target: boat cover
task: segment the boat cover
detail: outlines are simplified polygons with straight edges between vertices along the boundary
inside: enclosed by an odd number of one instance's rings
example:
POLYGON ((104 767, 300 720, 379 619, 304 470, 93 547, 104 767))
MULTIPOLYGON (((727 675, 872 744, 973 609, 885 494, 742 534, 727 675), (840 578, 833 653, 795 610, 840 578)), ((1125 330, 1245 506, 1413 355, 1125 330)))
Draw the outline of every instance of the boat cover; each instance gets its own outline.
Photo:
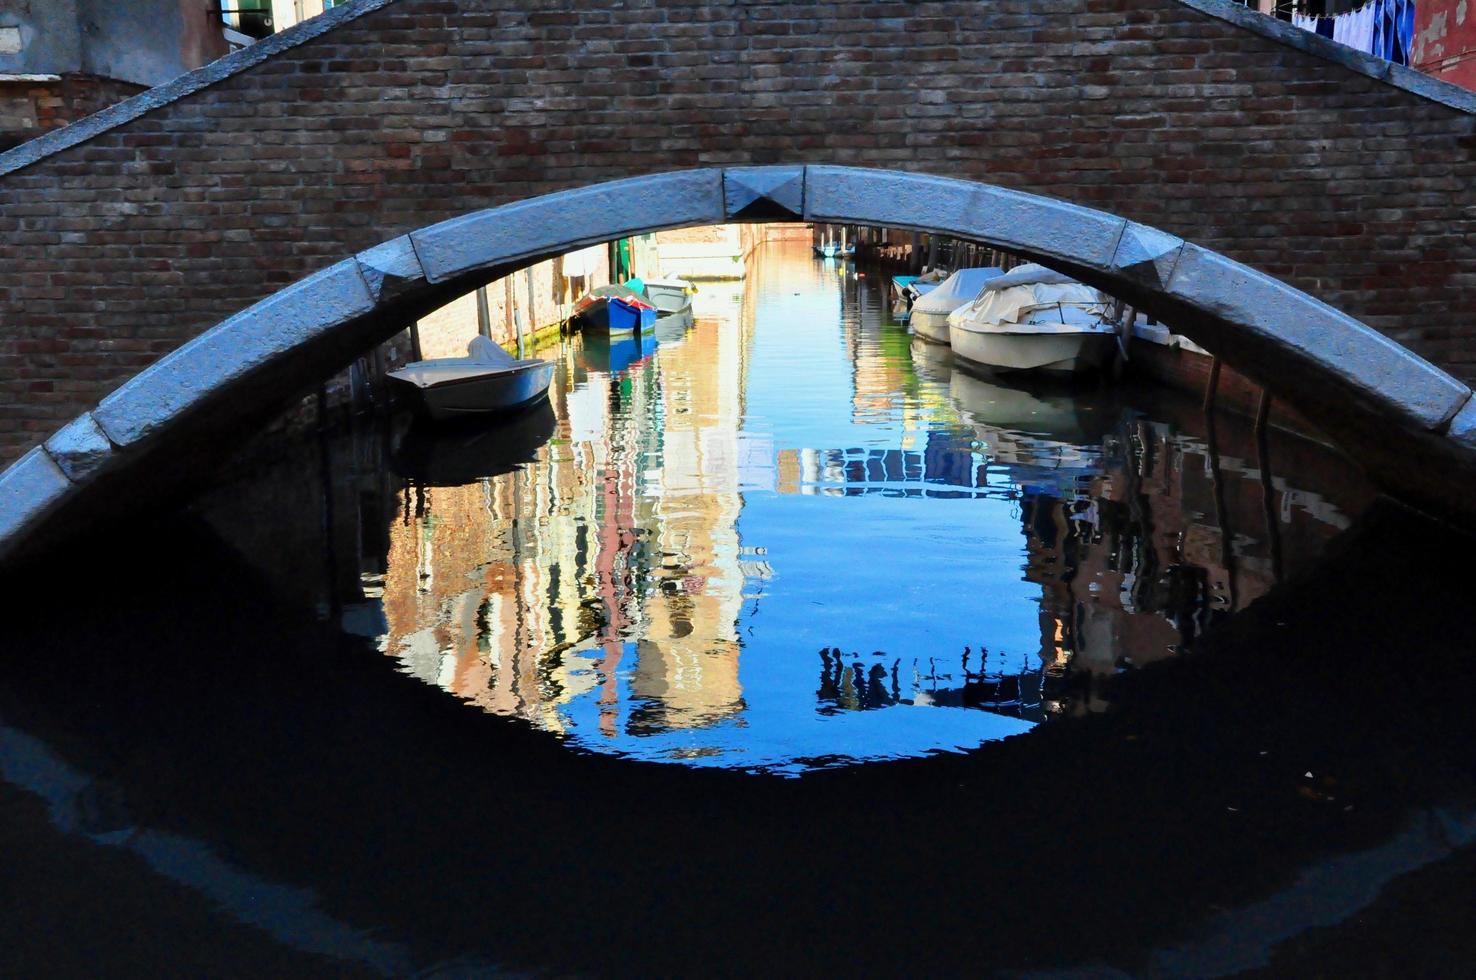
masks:
POLYGON ((534 368, 544 363, 538 359, 517 360, 490 339, 478 336, 468 344, 468 357, 429 359, 411 363, 398 370, 388 373, 389 377, 423 388, 534 368))
POLYGON ((1108 300, 1102 293, 1071 278, 1038 265, 1030 264, 1018 268, 989 282, 972 302, 958 309, 950 319, 975 330, 986 329, 992 324, 1019 324, 1032 320, 1031 312, 1045 308, 1074 308, 1090 315, 1085 317, 1078 314, 1062 317, 1063 321, 1085 324, 1089 320, 1099 320, 1108 300))
POLYGON ((913 305, 913 312, 947 314, 976 297, 985 284, 1003 275, 1003 270, 995 267, 976 267, 957 270, 938 286, 919 298, 913 305))
POLYGON ((502 367, 509 367, 517 363, 516 359, 499 345, 488 338, 483 336, 477 336, 470 341, 467 348, 469 359, 491 366, 502 367))

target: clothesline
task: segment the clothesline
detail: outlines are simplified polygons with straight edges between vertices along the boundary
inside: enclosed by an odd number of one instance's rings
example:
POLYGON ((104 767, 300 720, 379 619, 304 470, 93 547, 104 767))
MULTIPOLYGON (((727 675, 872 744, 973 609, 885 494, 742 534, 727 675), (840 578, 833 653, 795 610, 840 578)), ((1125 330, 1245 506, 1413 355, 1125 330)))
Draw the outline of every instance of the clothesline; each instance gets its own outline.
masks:
POLYGON ((1297 27, 1399 64, 1407 64, 1414 33, 1415 0, 1371 0, 1358 8, 1330 17, 1292 13, 1292 23, 1297 27))

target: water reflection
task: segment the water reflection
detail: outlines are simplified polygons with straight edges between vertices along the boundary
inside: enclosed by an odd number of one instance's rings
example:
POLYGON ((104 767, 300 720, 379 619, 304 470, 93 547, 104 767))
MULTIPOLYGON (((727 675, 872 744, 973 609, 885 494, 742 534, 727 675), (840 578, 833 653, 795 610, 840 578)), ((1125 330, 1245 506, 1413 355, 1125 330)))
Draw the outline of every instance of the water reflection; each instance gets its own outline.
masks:
MULTIPOLYGON (((382 430, 263 436, 272 452, 243 455, 243 475, 184 511, 109 528, 4 587, 0 666, 0 975, 468 975, 679 976, 775 972, 970 975, 1228 975, 1268 966, 1281 975, 1444 974, 1476 954, 1466 912, 1476 861, 1475 715, 1469 709, 1476 631, 1466 614, 1469 539, 1392 506, 1363 507, 1367 492, 1337 455, 1273 433, 1264 445, 1224 419, 1212 447, 1197 406, 1151 393, 1108 396, 1080 442, 1047 416, 1000 416, 986 398, 955 397, 952 366, 914 359, 856 282, 768 269, 797 313, 812 278, 845 314, 781 339, 820 351, 839 342, 867 359, 842 371, 821 359, 770 384, 784 350, 759 322, 736 348, 754 369, 727 389, 690 353, 711 405, 742 405, 742 429, 689 410, 692 455, 715 427, 714 467, 667 464, 666 423, 644 444, 621 417, 634 404, 666 420, 679 393, 580 369, 570 349, 551 441, 528 462, 486 446, 468 454, 495 476, 441 488, 431 470, 406 481, 410 444, 382 430), (777 703, 830 738, 843 725, 871 752, 916 750, 929 718, 990 719, 1031 733, 966 752, 769 778, 710 765, 774 726, 777 703), (674 636, 735 635, 740 703, 636 699, 635 667, 678 649, 674 636), (590 665, 616 651, 612 737, 584 727, 595 746, 681 735, 663 750, 708 766, 642 765, 604 753, 573 751, 513 716, 600 721, 605 675, 562 659, 550 636, 578 637, 590 665), (760 435, 775 449, 810 453, 812 472, 742 464, 733 444, 760 435), (782 391, 806 403, 805 373, 844 379, 830 412, 778 413, 782 391), (651 492, 678 478, 723 486, 726 511, 651 492), (415 681, 391 642, 424 631, 429 638, 415 681), (490 699, 495 665, 503 712, 468 710, 439 687, 490 699), (576 440, 567 399, 591 398, 592 435, 576 440), (738 576, 737 630, 726 606, 699 603, 738 576), (985 427, 1041 440, 1013 458, 985 427), (702 585, 669 608, 660 581, 702 585), (772 488, 745 490, 742 473, 774 469, 772 488)), ((708 336, 695 329, 653 357, 661 359, 708 336)))
POLYGON ((1109 388, 1072 392, 1007 385, 970 374, 890 321, 881 287, 795 249, 769 246, 742 287, 703 291, 694 318, 627 339, 577 337, 552 353, 560 365, 545 413, 488 434, 409 432, 396 445, 395 466, 408 477, 384 562, 368 562, 365 593, 382 599, 382 647, 412 675, 492 712, 521 718, 582 748, 655 760, 791 772, 840 762, 961 749, 1022 731, 1046 717, 1104 710, 1104 679, 1185 652, 1212 625, 1314 558, 1369 493, 1335 453, 1278 436, 1270 449, 1224 422, 1212 453, 1202 418, 1185 402, 1109 388), (1294 453, 1296 486, 1265 475, 1264 456, 1294 453))

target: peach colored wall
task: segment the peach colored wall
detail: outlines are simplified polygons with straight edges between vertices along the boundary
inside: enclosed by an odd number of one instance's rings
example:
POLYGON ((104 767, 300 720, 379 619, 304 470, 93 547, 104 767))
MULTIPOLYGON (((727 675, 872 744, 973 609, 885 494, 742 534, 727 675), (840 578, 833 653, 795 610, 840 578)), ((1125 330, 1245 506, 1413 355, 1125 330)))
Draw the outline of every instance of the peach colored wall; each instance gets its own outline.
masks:
MULTIPOLYGON (((563 276, 563 257, 543 262, 486 286, 490 327, 493 339, 503 344, 516 338, 514 311, 521 312, 526 333, 557 323, 566 316, 571 305, 589 289, 609 282, 608 256, 602 256, 595 273, 585 280, 563 276), (528 277, 530 272, 532 279, 531 316, 528 277)), ((469 341, 477 335, 478 328, 475 293, 463 296, 418 321, 422 356, 429 358, 463 356, 469 341)))

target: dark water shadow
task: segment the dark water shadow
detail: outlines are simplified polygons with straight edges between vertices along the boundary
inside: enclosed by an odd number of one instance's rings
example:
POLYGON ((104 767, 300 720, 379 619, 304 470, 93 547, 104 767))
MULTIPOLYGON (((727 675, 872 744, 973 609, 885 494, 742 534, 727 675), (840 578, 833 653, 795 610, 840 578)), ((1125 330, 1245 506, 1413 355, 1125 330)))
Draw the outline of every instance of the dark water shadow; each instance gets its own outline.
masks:
MULTIPOLYGON (((954 974, 1091 966, 1140 973, 1210 973, 1265 963, 1276 938, 1336 924, 1373 899, 1388 880, 1462 846, 1476 807, 1470 748, 1476 727, 1465 693, 1476 678, 1476 630, 1465 613, 1464 540, 1395 508, 1378 507, 1339 540, 1323 564, 1225 621, 1187 657, 1121 676, 1113 713, 1058 722, 971 753, 819 771, 798 780, 638 763, 568 751, 555 736, 472 710, 405 676, 372 643, 328 627, 313 608, 285 597, 202 524, 188 520, 140 527, 58 560, 6 588, 14 598, 0 631, 0 743, 8 842, 47 840, 48 850, 10 861, 2 902, 26 916, 0 916, 0 967, 14 976, 48 972, 63 948, 94 950, 107 962, 186 967, 216 960, 288 974, 510 969, 593 975, 805 973, 954 974), (1268 903, 1280 912, 1278 931, 1248 926, 1268 903), (57 887, 57 873, 101 887, 57 887)), ((1420 935, 1422 944, 1470 944, 1464 937, 1420 935)))

